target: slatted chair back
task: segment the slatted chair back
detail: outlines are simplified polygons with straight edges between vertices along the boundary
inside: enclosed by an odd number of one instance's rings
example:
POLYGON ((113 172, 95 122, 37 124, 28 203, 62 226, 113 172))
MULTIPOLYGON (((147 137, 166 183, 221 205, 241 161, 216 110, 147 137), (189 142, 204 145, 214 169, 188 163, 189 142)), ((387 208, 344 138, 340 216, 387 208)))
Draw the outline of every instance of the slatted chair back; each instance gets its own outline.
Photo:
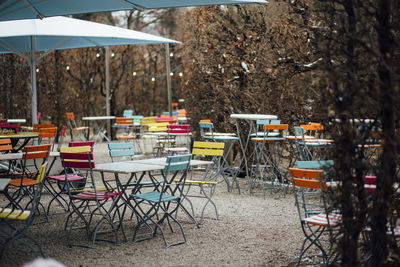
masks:
MULTIPOLYGON (((34 124, 33 126, 34 132, 35 130, 36 129, 47 128, 51 128, 56 126, 53 124, 34 124)), ((36 132, 40 132, 38 131, 37 131, 36 132)))
POLYGON ((140 124, 141 119, 145 116, 141 115, 133 115, 132 118, 133 118, 135 123, 140 124))
POLYGON ((129 117, 116 117, 116 124, 119 125, 124 125, 126 126, 133 125, 134 119, 135 118, 129 117))
POLYGON ((69 153, 92 153, 93 149, 91 146, 77 146, 73 147, 64 147, 60 148, 60 152, 69 153))
POLYGON ((7 138, 3 139, 0 139, 0 152, 7 152, 11 150, 12 148, 11 139, 7 138))
POLYGON ((94 147, 95 142, 93 141, 77 141, 75 142, 70 142, 68 146, 69 147, 74 147, 87 146, 91 147, 91 150, 93 153, 94 147))
POLYGON ((211 123, 211 120, 209 119, 204 119, 200 120, 200 123, 211 123))
POLYGON ((178 109, 178 117, 186 117, 187 115, 187 111, 184 109, 178 109))
POLYGON ((148 125, 149 123, 153 123, 157 122, 155 120, 156 117, 155 116, 153 117, 142 117, 140 120, 141 125, 148 125))
POLYGON ((51 145, 49 144, 44 144, 46 145, 29 146, 25 146, 23 150, 22 160, 34 159, 38 159, 43 158, 45 162, 46 161, 49 154, 51 145))
POLYGON ((211 135, 211 140, 213 136, 213 130, 214 128, 213 123, 209 122, 201 122, 199 123, 200 129, 200 133, 202 138, 205 139, 210 139, 210 137, 211 135), (210 134, 210 136, 207 137, 205 133, 210 134))
POLYGON ((217 157, 222 157, 224 153, 224 151, 225 143, 221 142, 209 142, 195 141, 193 144, 192 154, 195 155, 199 155, 217 157))
POLYGON ((91 169, 95 168, 94 158, 93 157, 93 153, 74 153, 60 152, 60 157, 62 161, 63 167, 67 168, 82 169, 91 169))
POLYGON ((163 116, 159 117, 156 117, 155 120, 157 123, 166 123, 164 122, 172 123, 176 123, 177 121, 177 117, 163 116))
POLYGON ((173 124, 169 124, 168 126, 167 124, 167 133, 176 133, 189 134, 190 132, 190 125, 188 124, 181 124, 177 125, 173 124))
POLYGON ((132 118, 133 114, 133 110, 124 110, 123 113, 123 117, 132 118))
POLYGON ((289 172, 292 178, 292 182, 295 187, 298 187, 314 189, 327 189, 326 182, 322 180, 324 179, 324 174, 323 170, 317 169, 305 169, 293 168, 289 168, 289 172))
POLYGON ((188 169, 191 157, 191 154, 187 154, 189 155, 183 155, 171 156, 167 157, 166 163, 164 167, 164 171, 165 173, 179 171, 187 171, 188 169))
POLYGON ((127 142, 125 143, 110 143, 108 144, 109 154, 111 158, 112 162, 114 162, 114 159, 117 158, 124 157, 128 157, 132 160, 135 154, 134 151, 133 143, 127 142))
POLYGON ((148 131, 151 132, 166 132, 167 130, 167 125, 169 125, 169 123, 167 122, 161 122, 159 123, 149 123, 148 126, 148 131))

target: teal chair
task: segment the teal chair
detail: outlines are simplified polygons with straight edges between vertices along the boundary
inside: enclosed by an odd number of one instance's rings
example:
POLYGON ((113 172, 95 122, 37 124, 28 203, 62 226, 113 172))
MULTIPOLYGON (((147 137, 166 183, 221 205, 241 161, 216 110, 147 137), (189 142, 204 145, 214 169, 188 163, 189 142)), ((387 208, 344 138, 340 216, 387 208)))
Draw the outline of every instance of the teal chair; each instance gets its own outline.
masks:
POLYGON ((123 113, 123 117, 132 118, 133 116, 133 110, 124 110, 123 113))
POLYGON ((166 163, 163 172, 161 184, 158 186, 158 190, 137 194, 131 194, 130 197, 134 205, 134 210, 139 221, 134 230, 133 241, 137 242, 150 239, 155 237, 158 231, 161 233, 165 247, 169 247, 187 242, 183 227, 175 215, 179 207, 189 216, 191 216, 181 203, 182 198, 182 194, 184 187, 191 157, 191 154, 167 157, 166 163), (177 226, 182 236, 182 240, 174 243, 168 243, 164 231, 164 226, 166 222, 170 231, 174 232, 174 226, 177 226), (138 234, 141 228, 147 229, 148 232, 140 235, 138 234))
POLYGON ((114 162, 114 159, 123 157, 133 160, 135 154, 133 146, 133 143, 129 142, 125 142, 127 143, 110 143, 108 144, 109 154, 111 158, 112 162, 114 162))

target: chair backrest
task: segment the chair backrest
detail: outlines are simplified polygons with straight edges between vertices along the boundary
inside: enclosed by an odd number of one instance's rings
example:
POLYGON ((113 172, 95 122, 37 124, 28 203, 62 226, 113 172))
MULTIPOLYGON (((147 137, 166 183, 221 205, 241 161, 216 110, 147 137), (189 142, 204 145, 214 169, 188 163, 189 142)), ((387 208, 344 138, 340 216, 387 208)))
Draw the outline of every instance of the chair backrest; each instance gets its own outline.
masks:
POLYGON ((187 117, 187 111, 184 109, 178 109, 178 117, 187 117))
POLYGON ((303 128, 299 126, 294 126, 293 129, 294 127, 294 132, 295 140, 299 140, 304 141, 304 135, 305 131, 304 128, 303 128))
POLYGON ((211 120, 209 119, 204 119, 200 120, 200 123, 211 123, 211 120))
POLYGON ((62 147, 60 148, 60 152, 69 153, 92 153, 92 149, 94 149, 90 146, 77 146, 75 147, 62 147))
POLYGON ((0 134, 9 134, 18 133, 19 131, 19 124, 10 124, 4 123, 6 124, 0 124, 0 134))
POLYGON ((187 171, 188 167, 189 167, 190 161, 192 155, 190 154, 185 155, 169 156, 168 156, 164 167, 164 171, 165 173, 179 171, 187 171))
POLYGON ((151 132, 166 132, 167 130, 167 125, 169 125, 169 123, 167 122, 161 122, 159 123, 149 123, 148 126, 148 131, 151 132))
POLYGON ((3 139, 0 139, 0 152, 4 152, 8 151, 12 149, 11 139, 7 138, 3 139))
POLYGON ((134 120, 134 122, 140 124, 141 121, 140 120, 145 116, 141 115, 133 115, 132 117, 134 120))
POLYGON ((133 115, 133 110, 124 110, 123 113, 123 117, 131 118, 133 115))
POLYGON ((68 123, 70 127, 71 131, 72 131, 73 128, 77 128, 76 122, 75 120, 75 116, 73 112, 67 112, 66 115, 67 115, 68 123))
POLYGON ((222 157, 223 156, 225 143, 221 142, 209 142, 195 141, 193 144, 192 155, 197 155, 222 157))
POLYGON ((113 162, 114 162, 114 158, 121 157, 130 157, 131 161, 132 160, 134 155, 135 155, 134 150, 133 143, 127 142, 125 143, 110 143, 108 144, 109 154, 113 162))
POLYGON ((93 157, 93 153, 78 153, 60 152, 60 157, 64 168, 85 169, 91 169, 95 168, 94 158, 93 157))
POLYGON ((40 166, 36 180, 38 184, 43 182, 45 176, 48 163, 49 162, 46 162, 44 163, 40 166))
POLYGON ((153 123, 157 122, 155 120, 156 117, 155 116, 153 117, 142 117, 140 120, 141 125, 148 125, 149 123, 153 123))
POLYGON ((190 132, 190 125, 188 124, 168 124, 167 127, 167 132, 170 133, 178 133, 189 134, 190 132))
POLYGON ((296 187, 299 187, 313 189, 321 189, 321 188, 325 189, 327 188, 326 184, 324 180, 324 171, 319 169, 307 169, 293 168, 289 168, 289 172, 291 176, 293 185, 296 187))
MULTIPOLYGON (((35 129, 47 128, 51 128, 56 126, 53 124, 35 124, 34 123, 33 128, 35 132, 35 129)), ((36 132, 39 132, 37 129, 36 132)))
POLYGON ((22 158, 23 160, 34 159, 38 159, 43 158, 45 162, 46 159, 47 160, 50 150, 51 145, 49 144, 44 144, 46 145, 27 146, 26 145, 23 149, 23 153, 22 158))
POLYGON ((178 118, 172 117, 166 116, 168 117, 156 117, 155 120, 157 123, 162 123, 166 122, 170 123, 174 123, 178 120, 176 119, 178 118))
POLYGON ((88 146, 90 146, 93 153, 94 145, 95 142, 93 141, 77 141, 75 142, 70 142, 68 146, 71 147, 88 146))
POLYGON ((57 127, 52 127, 48 128, 35 128, 34 127, 33 132, 37 132, 39 133, 38 138, 38 144, 42 144, 43 141, 47 139, 50 142, 48 143, 52 143, 52 147, 51 150, 53 150, 55 139, 57 132, 57 127))
POLYGON ((134 119, 135 118, 129 117, 116 117, 116 124, 119 125, 133 125, 134 119))
POLYGON ((210 133, 212 137, 213 135, 213 127, 214 129, 213 123, 209 122, 199 122, 200 129, 200 133, 202 138, 205 138, 205 134, 208 133, 210 133))
MULTIPOLYGON (((179 113, 177 111, 173 111, 172 114, 172 116, 178 116, 179 113)), ((169 116, 170 114, 168 111, 167 112, 163 112, 162 115, 169 116)))

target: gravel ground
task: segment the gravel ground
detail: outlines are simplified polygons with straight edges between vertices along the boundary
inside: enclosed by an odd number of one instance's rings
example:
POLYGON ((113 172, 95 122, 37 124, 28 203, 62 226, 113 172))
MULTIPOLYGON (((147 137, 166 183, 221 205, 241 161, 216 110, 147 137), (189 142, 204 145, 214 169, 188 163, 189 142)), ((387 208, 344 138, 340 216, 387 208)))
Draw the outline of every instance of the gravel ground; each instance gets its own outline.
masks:
MULTIPOLYGON (((228 192, 226 186, 222 183, 217 186, 217 191, 213 198, 218 208, 219 220, 214 219, 212 209, 206 210, 206 217, 199 229, 195 227, 181 215, 185 229, 187 240, 186 244, 168 248, 164 248, 162 239, 159 235, 155 238, 137 243, 132 242, 133 227, 137 224, 135 220, 125 222, 125 228, 130 241, 117 244, 107 242, 97 241, 94 249, 75 247, 70 248, 66 246, 66 233, 63 228, 67 214, 59 214, 50 216, 50 222, 38 224, 31 227, 30 232, 40 243, 47 257, 52 258, 68 266, 205 266, 294 266, 303 238, 294 201, 293 194, 283 195, 279 193, 272 194, 268 193, 265 200, 262 194, 249 195, 247 181, 240 178, 242 193, 228 192)), ((0 262, 0 266, 20 266, 34 257, 28 252, 25 247, 13 246, 0 262)), ((105 162, 109 161, 106 144, 100 143, 95 146, 95 162, 105 162)), ((84 239, 83 231, 75 238, 84 239)), ((179 235, 167 233, 167 237, 172 238, 179 235)), ((44 199, 48 198, 47 194, 43 194, 44 199)))

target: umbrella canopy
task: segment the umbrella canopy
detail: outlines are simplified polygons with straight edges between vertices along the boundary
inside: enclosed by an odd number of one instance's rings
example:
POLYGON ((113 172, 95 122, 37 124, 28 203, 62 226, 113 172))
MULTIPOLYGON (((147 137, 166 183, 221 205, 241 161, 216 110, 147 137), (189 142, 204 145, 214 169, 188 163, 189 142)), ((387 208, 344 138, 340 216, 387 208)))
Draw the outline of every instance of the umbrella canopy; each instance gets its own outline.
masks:
POLYGON ((18 0, 0 0, 0 21, 22 19, 33 19, 54 16, 87 13, 110 11, 115 11, 135 9, 141 10, 146 9, 196 6, 213 5, 238 4, 243 4, 258 3, 267 4, 267 0, 173 0, 91 0, 32 0, 28 1, 18 0))
POLYGON ((53 17, 41 20, 35 19, 0 22, 0 53, 16 53, 30 62, 32 94, 32 122, 37 123, 37 116, 36 65, 37 61, 52 51, 65 49, 76 48, 100 46, 143 44, 161 44, 174 43, 178 44, 181 42, 153 35, 103 24, 86 21, 63 17, 53 17), (36 52, 45 52, 40 55, 36 57, 36 52))

